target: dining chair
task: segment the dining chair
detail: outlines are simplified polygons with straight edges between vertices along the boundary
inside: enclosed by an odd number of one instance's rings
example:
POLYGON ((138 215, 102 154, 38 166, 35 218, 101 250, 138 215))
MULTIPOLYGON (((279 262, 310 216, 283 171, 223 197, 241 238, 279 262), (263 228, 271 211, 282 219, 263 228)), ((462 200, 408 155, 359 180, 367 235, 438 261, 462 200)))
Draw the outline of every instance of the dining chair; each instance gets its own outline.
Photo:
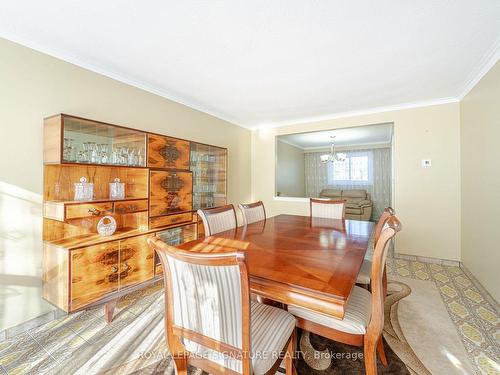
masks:
POLYGON ((384 294, 382 280, 390 240, 401 230, 401 224, 398 218, 393 215, 387 220, 375 246, 371 274, 371 292, 355 285, 348 300, 343 319, 339 319, 303 308, 289 305, 287 310, 297 317, 297 327, 302 329, 348 345, 363 346, 366 374, 373 375, 377 373, 376 364, 376 352, 378 351, 382 364, 387 367, 387 360, 385 354, 381 335, 384 323, 384 294))
POLYGON ((341 219, 345 219, 345 201, 343 200, 318 199, 314 198, 310 198, 310 216, 313 217, 320 218, 341 219))
POLYGON ((167 343, 175 362, 178 374, 187 374, 188 363, 211 374, 250 375, 274 374, 284 358, 286 374, 291 375, 293 371, 293 356, 295 345, 295 318, 287 311, 250 301, 249 280, 245 252, 237 251, 227 253, 195 252, 183 250, 170 246, 157 237, 151 237, 148 242, 158 255, 164 270, 165 300, 165 331, 167 343))
MULTIPOLYGON (((384 210, 377 223, 374 233, 374 245, 375 247, 378 240, 383 229, 390 217, 395 215, 395 211, 392 207, 388 207, 384 209, 384 210)), ((372 261, 365 258, 362 265, 357 278, 356 283, 359 284, 369 286, 371 282, 371 275, 372 261)), ((387 289, 387 277, 385 271, 383 281, 384 279, 384 288, 387 289)))
POLYGON ((221 232, 236 228, 237 224, 236 215, 233 204, 229 204, 221 207, 209 209, 200 209, 196 212, 202 219, 204 226, 205 235, 208 236, 214 235, 221 232))
POLYGON ((238 206, 242 214, 243 220, 245 225, 251 224, 258 221, 262 221, 266 219, 266 215, 264 206, 262 200, 257 202, 248 204, 239 204, 238 206))

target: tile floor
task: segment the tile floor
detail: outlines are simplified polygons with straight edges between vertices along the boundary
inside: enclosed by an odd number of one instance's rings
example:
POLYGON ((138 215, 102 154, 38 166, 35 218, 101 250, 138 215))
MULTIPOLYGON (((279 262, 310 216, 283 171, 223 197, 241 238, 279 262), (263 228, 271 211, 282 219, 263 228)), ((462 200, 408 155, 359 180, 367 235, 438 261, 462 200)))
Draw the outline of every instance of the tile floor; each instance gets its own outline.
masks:
MULTIPOLYGON (((163 298, 162 283, 157 283, 153 287, 133 293, 119 301, 114 321, 109 325, 104 322, 102 307, 70 315, 30 330, 22 334, 0 342, 0 374, 84 374, 103 373, 107 374, 172 373, 172 368, 155 369, 155 363, 167 354, 163 333, 163 298)), ((500 352, 500 317, 497 306, 493 306, 487 298, 461 268, 399 259, 389 259, 388 264, 389 274, 401 280, 405 278, 434 282, 462 341, 474 369, 479 374, 499 374, 500 352)))

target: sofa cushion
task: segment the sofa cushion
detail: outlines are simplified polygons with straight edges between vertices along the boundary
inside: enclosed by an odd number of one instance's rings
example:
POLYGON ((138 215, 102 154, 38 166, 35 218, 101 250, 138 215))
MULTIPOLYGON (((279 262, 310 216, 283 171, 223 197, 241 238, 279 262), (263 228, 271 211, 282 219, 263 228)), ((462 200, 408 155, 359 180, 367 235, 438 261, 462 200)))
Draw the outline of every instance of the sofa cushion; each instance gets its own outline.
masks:
POLYGON ((367 195, 367 194, 366 190, 362 189, 351 189, 347 190, 343 190, 342 193, 342 197, 346 199, 353 198, 359 198, 366 199, 367 195))
POLYGON ((365 200, 364 198, 358 197, 349 197, 343 196, 342 199, 346 201, 347 204, 353 204, 358 205, 359 203, 360 202, 365 200))
POLYGON ((331 198, 340 198, 342 194, 342 190, 336 189, 322 189, 319 195, 320 197, 331 198))
POLYGON ((372 206, 372 202, 369 200, 358 200, 354 201, 347 201, 346 204, 346 208, 355 208, 355 209, 359 208, 372 206))
POLYGON ((346 206, 346 214, 351 214, 362 215, 362 208, 358 207, 350 207, 346 206))

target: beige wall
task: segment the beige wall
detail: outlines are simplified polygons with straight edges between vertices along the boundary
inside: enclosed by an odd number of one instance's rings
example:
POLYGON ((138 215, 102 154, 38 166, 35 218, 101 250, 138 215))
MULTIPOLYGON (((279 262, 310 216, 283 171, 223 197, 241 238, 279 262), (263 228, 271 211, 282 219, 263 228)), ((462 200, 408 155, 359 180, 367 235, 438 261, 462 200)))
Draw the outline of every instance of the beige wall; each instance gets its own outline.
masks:
POLYGON ((500 301, 500 233, 499 229, 500 217, 500 70, 500 61, 496 64, 461 102, 461 146, 462 180, 462 260, 464 264, 498 301, 500 301))
POLYGON ((305 165, 304 150, 281 141, 277 141, 277 159, 276 163, 277 167, 276 174, 276 191, 281 193, 281 195, 291 197, 305 197, 305 165))
POLYGON ((42 145, 42 125, 44 117, 61 112, 221 146, 228 148, 228 201, 234 203, 250 201, 250 131, 179 104, 4 40, 0 38, 0 172, 0 284, 10 292, 1 294, 22 297, 6 304, 0 300, 0 305, 10 310, 0 314, 0 330, 14 321, 25 320, 32 315, 36 316, 50 308, 40 300, 41 240, 42 145))
POLYGON ((332 129, 390 122, 394 122, 394 205, 404 225, 404 229, 397 238, 396 252, 407 254, 455 260, 460 260, 460 143, 459 139, 460 119, 459 103, 396 111, 289 126, 252 132, 252 194, 254 200, 260 199, 265 202, 267 212, 271 215, 286 213, 308 215, 308 203, 302 200, 286 201, 273 199, 274 193, 274 164, 269 161, 274 160, 275 150, 275 137, 279 135, 309 131, 332 129), (429 168, 421 168, 422 158, 431 158, 433 165, 429 168))

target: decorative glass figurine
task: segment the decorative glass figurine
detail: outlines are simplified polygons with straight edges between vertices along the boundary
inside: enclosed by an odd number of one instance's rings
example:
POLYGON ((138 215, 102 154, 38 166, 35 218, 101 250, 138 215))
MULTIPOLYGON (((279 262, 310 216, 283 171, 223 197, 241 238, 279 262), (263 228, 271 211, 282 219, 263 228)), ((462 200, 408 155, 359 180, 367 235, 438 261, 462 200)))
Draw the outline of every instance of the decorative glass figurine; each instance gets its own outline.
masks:
POLYGON ((102 236, 111 236, 116 231, 117 225, 116 220, 111 216, 103 216, 99 221, 97 225, 97 232, 102 236))
POLYGON ((93 189, 94 185, 93 183, 89 183, 85 177, 81 177, 79 183, 74 183, 75 189, 75 191, 74 200, 79 201, 85 201, 92 200, 93 198, 93 189))
POLYGON ((120 178, 115 178, 113 182, 109 184, 110 199, 124 199, 125 197, 125 183, 120 182, 120 178))

